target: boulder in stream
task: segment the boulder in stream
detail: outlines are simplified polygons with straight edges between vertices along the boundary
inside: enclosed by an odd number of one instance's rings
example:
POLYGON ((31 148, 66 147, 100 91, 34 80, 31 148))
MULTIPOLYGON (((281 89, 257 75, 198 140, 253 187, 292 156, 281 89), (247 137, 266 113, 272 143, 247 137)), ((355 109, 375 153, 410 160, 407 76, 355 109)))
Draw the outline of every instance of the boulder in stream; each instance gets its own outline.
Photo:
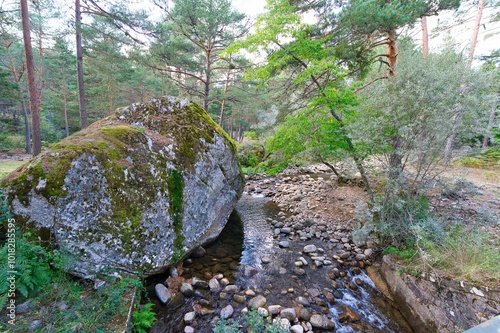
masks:
POLYGON ((215 239, 224 227, 242 192, 244 181, 237 163, 235 144, 200 106, 187 100, 164 97, 122 108, 114 114, 63 140, 0 181, 0 190, 5 193, 19 231, 31 231, 34 236, 61 250, 68 252, 74 259, 70 272, 80 277, 94 278, 101 273, 116 271, 147 276, 160 272, 184 258, 194 249, 215 239))

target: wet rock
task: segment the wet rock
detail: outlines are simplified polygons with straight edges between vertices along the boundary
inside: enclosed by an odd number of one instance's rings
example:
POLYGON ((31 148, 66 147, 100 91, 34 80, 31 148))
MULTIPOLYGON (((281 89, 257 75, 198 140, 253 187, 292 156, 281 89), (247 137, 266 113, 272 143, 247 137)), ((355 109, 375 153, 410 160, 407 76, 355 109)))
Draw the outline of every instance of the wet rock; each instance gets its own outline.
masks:
POLYGON ((352 269, 352 273, 356 275, 362 274, 361 273, 361 269, 359 267, 355 267, 352 269))
POLYGON ((285 228, 281 228, 280 232, 284 234, 290 234, 292 230, 290 227, 283 227, 285 228))
POLYGON ((250 289, 246 289, 248 290, 244 290, 246 291, 244 292, 246 296, 248 296, 252 297, 256 295, 254 291, 250 289))
POLYGON ((212 279, 210 279, 208 284, 210 289, 210 290, 215 291, 220 289, 220 285, 218 280, 214 278, 212 279))
POLYGON ((302 296, 300 296, 296 298, 297 303, 307 307, 308 306, 310 306, 310 302, 307 300, 308 299, 302 296))
POLYGON ((228 285, 223 289, 224 292, 229 293, 235 293, 239 291, 240 290, 238 286, 234 285, 230 285, 232 284, 228 285))
POLYGON ((282 242, 278 242, 280 243, 278 244, 280 248, 289 248, 290 246, 290 242, 286 241, 280 241, 282 242))
POLYGON ((192 280, 192 285, 196 288, 205 289, 209 289, 209 287, 208 283, 204 280, 202 280, 196 277, 193 277, 192 280))
POLYGON ((259 307, 263 307, 265 306, 267 301, 265 297, 261 295, 257 295, 248 302, 248 306, 253 309, 258 309, 259 307))
POLYGON ((206 251, 203 247, 199 246, 191 253, 191 257, 194 258, 200 258, 206 255, 206 251))
POLYGON ((184 282, 182 282, 180 288, 180 292, 186 297, 191 297, 194 293, 194 289, 192 285, 188 283, 184 282))
POLYGON ((222 319, 227 319, 229 318, 233 315, 234 311, 233 307, 230 305, 228 305, 222 309, 220 315, 222 319))
MULTIPOLYGON (((346 305, 344 307, 345 312, 343 315, 348 321, 353 322, 359 321, 361 318, 359 314, 350 307, 346 305)), ((340 321, 340 318, 339 319, 340 321)))
POLYGON ((185 298, 183 294, 179 292, 180 293, 173 294, 171 298, 168 301, 166 305, 170 308, 176 308, 183 304, 185 300, 185 298))
POLYGON ((348 252, 344 252, 342 253, 341 253, 339 257, 340 259, 344 259, 344 260, 350 257, 350 253, 348 252))
POLYGON ((314 297, 318 297, 321 293, 318 289, 314 288, 309 288, 311 289, 307 289, 307 293, 308 292, 310 296, 314 297))
POLYGON ((288 319, 291 322, 295 320, 297 316, 296 313, 295 309, 291 308, 286 308, 280 311, 280 317, 288 319))
POLYGON ((272 262, 273 261, 272 258, 267 256, 263 256, 261 259, 261 261, 263 264, 267 264, 272 262))
POLYGON ((312 315, 309 309, 305 308, 302 308, 300 312, 300 319, 301 319, 307 322, 309 321, 312 315))
POLYGON ((257 310, 257 312, 260 316, 265 317, 266 317, 270 314, 269 313, 267 309, 263 307, 259 307, 257 310))
POLYGON ((172 295, 168 290, 163 284, 156 284, 155 287, 155 291, 156 295, 161 302, 165 304, 166 303, 171 299, 172 295))
POLYGON ((233 296, 233 300, 238 303, 242 304, 244 303, 246 299, 245 296, 239 295, 238 296, 237 294, 233 296))
POLYGON ((184 315, 184 322, 188 324, 190 324, 194 322, 196 316, 196 312, 194 311, 190 312, 189 312, 184 315))
POLYGON ((334 304, 335 302, 335 298, 333 294, 334 293, 328 292, 327 292, 325 296, 327 300, 330 304, 334 304))
POLYGON ((323 329, 325 330, 329 330, 334 329, 335 325, 331 320, 324 316, 317 314, 313 314, 315 315, 312 315, 309 321, 311 324, 313 328, 323 329))
POLYGON ((295 325, 291 327, 290 328, 290 332, 293 333, 302 333, 304 332, 304 328, 300 325, 295 325))
POLYGON ((306 245, 303 250, 303 252, 307 254, 312 253, 317 251, 317 249, 315 245, 306 245))
POLYGON ((294 271, 294 274, 301 276, 305 275, 306 273, 307 272, 303 269, 298 267, 295 267, 293 271, 294 271))
POLYGON ((272 305, 268 306, 268 312, 273 315, 276 315, 280 313, 282 307, 279 305, 272 305))

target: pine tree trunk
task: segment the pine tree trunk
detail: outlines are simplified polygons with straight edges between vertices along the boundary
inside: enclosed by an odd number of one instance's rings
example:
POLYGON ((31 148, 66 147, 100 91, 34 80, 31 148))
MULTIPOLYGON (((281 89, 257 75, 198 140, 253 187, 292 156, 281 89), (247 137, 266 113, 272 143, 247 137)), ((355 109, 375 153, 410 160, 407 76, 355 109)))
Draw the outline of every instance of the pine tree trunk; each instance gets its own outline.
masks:
POLYGON ((472 37, 471 39, 471 43, 469 53, 467 60, 467 65, 470 69, 473 60, 475 49, 477 42, 479 31, 479 30, 481 23, 482 15, 484 7, 484 0, 479 0, 478 5, 478 12, 477 12, 475 24, 472 37))
POLYGON ((205 77, 204 96, 203 105, 204 103, 204 108, 208 113, 209 102, 209 98, 211 79, 211 55, 210 51, 206 51, 206 60, 205 77))
POLYGON ((80 121, 82 130, 88 126, 86 103, 84 81, 83 58, 82 36, 81 21, 81 9, 80 0, 75 0, 75 9, 76 43, 77 65, 77 80, 79 101, 80 121))
POLYGON ((225 110, 226 100, 226 95, 228 91, 228 88, 230 80, 230 69, 228 69, 226 79, 225 85, 223 93, 224 95, 221 105, 221 110, 219 120, 219 126, 220 124, 221 128, 223 123, 225 110))
POLYGON ((394 76, 395 72, 395 68, 397 61, 398 52, 397 43, 397 35, 395 30, 392 30, 388 32, 388 44, 387 42, 388 55, 389 71, 388 75, 390 76, 394 76))
POLYGON ((25 148, 26 154, 31 154, 31 132, 30 127, 28 109, 27 111, 26 105, 23 94, 21 89, 20 87, 21 102, 21 106, 22 108, 25 125, 25 139, 26 143, 25 144, 25 148))
POLYGON ((34 59, 31 41, 30 25, 27 0, 20 0, 21 8, 21 15, 23 31, 24 47, 25 51, 28 89, 30 100, 30 106, 32 123, 33 157, 41 153, 41 144, 40 121, 40 108, 37 85, 36 84, 34 59))
POLYGON ((429 40, 427 23, 426 16, 422 16, 421 18, 422 38, 422 51, 424 56, 428 55, 429 53, 429 40))

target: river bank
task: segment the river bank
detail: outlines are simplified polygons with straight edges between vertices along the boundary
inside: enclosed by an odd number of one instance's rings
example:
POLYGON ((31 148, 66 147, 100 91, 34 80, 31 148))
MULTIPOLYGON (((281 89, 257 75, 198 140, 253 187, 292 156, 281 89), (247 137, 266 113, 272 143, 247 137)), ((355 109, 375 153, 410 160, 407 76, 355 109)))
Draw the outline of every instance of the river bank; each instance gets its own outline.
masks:
MULTIPOLYGON (((313 169, 311 174, 282 174, 275 177, 256 177, 247 180, 244 196, 269 201, 266 215, 257 219, 267 223, 256 225, 259 230, 268 229, 267 236, 246 244, 244 226, 231 230, 230 237, 221 235, 229 243, 207 247, 201 258, 191 258, 186 261, 179 277, 154 282, 165 285, 177 301, 157 302, 156 307, 159 321, 151 332, 203 332, 211 329, 221 317, 229 323, 239 321, 240 328, 246 327, 240 318, 253 309, 271 320, 285 320, 285 324, 295 332, 322 330, 326 332, 412 332, 401 315, 394 307, 401 309, 406 307, 405 301, 392 290, 384 286, 376 276, 385 270, 395 276, 408 275, 409 287, 418 295, 432 295, 436 299, 409 298, 406 302, 420 306, 424 320, 430 319, 424 315, 437 304, 444 308, 440 317, 430 316, 437 324, 422 325, 429 331, 444 332, 444 328, 460 331, 478 324, 499 313, 498 299, 489 295, 498 295, 491 287, 496 281, 486 281, 482 284, 463 282, 462 294, 471 303, 463 302, 463 298, 455 297, 457 292, 444 283, 440 284, 447 273, 433 270, 433 275, 427 275, 427 281, 437 281, 438 294, 430 287, 414 282, 424 277, 407 274, 404 266, 382 266, 383 247, 372 240, 364 242, 354 241, 352 233, 360 227, 359 214, 363 212, 364 190, 353 185, 339 186, 333 176, 320 169, 313 169), (345 295, 361 295, 368 292, 377 304, 389 309, 390 319, 378 320, 383 326, 377 326, 377 320, 370 321, 371 308, 354 298, 347 304, 345 295), (193 286, 193 294, 178 296, 182 284, 193 286), (385 295, 381 294, 365 273, 367 267, 372 278, 385 295), (178 327, 169 331, 165 323, 179 322, 178 327), (287 260, 277 259, 283 251, 289 253, 287 260), (386 326, 387 321, 394 322, 396 326, 386 326), (456 308, 446 308, 452 303, 456 308), (446 325, 438 324, 440 318, 446 325), (167 313, 175 313, 176 319, 167 313), (254 249, 250 256, 248 248, 254 249), (235 250, 227 252, 232 246, 235 250)), ((461 198, 453 200, 441 194, 434 195, 431 208, 455 212, 455 217, 471 217, 487 205, 496 214, 495 192, 478 187, 484 193, 473 196, 463 193, 461 198)), ((483 226, 487 232, 498 233, 498 223, 483 226)), ((405 315, 414 326, 420 324, 406 312, 405 315)), ((150 297, 155 298, 154 290, 150 287, 150 297)), ((255 234, 256 230, 246 230, 247 234, 255 234)))

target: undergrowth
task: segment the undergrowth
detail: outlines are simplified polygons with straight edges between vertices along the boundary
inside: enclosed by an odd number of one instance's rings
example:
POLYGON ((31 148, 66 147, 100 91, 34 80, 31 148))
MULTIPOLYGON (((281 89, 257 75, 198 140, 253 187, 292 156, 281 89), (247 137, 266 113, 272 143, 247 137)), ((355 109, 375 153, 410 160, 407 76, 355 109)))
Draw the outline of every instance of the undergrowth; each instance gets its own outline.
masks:
POLYGON ((239 320, 231 319, 227 320, 223 319, 219 319, 216 324, 214 324, 212 328, 214 333, 240 333, 244 332, 253 333, 282 333, 289 332, 289 329, 286 327, 278 320, 271 322, 259 315, 257 311, 253 310, 243 315, 244 316, 239 320))
MULTIPOLYGON (((390 190, 386 189, 383 195, 379 197, 374 207, 364 213, 357 212, 357 219, 365 221, 365 225, 372 224, 377 235, 382 244, 387 244, 383 253, 394 256, 403 267, 404 272, 417 275, 423 272, 440 272, 458 280, 465 280, 496 286, 500 280, 500 237, 493 231, 498 222, 493 213, 486 210, 474 210, 467 219, 458 217, 451 208, 441 211, 431 208, 430 197, 423 191, 412 191, 396 186, 390 190)), ((460 200, 467 200, 468 196, 477 194, 477 190, 462 179, 453 184, 442 187, 442 191, 437 200, 444 198, 452 199, 458 203, 457 207, 462 207, 460 200)))
POLYGON ((462 166, 478 168, 491 167, 500 167, 500 146, 496 146, 487 149, 476 155, 463 157, 454 162, 458 165, 462 166))
MULTIPOLYGON (((93 281, 78 279, 66 273, 66 268, 72 265, 74 258, 60 251, 53 251, 48 249, 32 239, 29 234, 16 233, 15 238, 15 269, 1 269, 0 274, 0 311, 6 313, 7 302, 15 301, 16 307, 24 303, 28 308, 28 312, 16 314, 15 325, 9 322, 10 318, 6 315, 0 317, 0 331, 12 333, 33 331, 40 332, 110 332, 115 331, 119 328, 123 329, 127 319, 131 301, 135 293, 140 293, 144 288, 141 281, 136 278, 103 277, 105 284, 95 290, 93 281), (9 283, 11 275, 15 275, 15 297, 12 297, 9 283), (40 320, 36 327, 31 326, 36 320, 40 320)), ((137 333, 145 333, 152 325, 155 320, 151 302, 141 307, 136 306, 132 318, 132 325, 137 333)), ((0 223, 5 226, 11 217, 4 199, 0 192, 0 223)), ((0 257, 4 258, 3 267, 7 267, 8 242, 0 247, 0 257)))

